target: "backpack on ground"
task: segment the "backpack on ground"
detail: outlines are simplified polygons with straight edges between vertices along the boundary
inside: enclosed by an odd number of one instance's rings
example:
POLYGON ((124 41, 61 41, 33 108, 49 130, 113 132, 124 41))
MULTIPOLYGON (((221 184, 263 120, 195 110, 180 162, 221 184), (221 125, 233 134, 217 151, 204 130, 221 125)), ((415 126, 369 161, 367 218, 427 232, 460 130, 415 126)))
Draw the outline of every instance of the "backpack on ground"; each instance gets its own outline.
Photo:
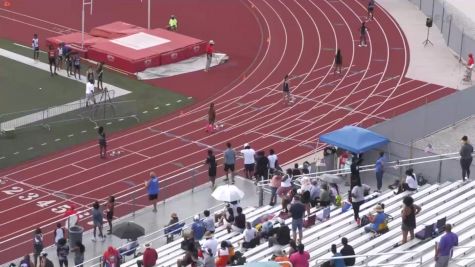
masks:
POLYGON ((370 220, 368 216, 366 215, 362 216, 362 217, 360 221, 360 227, 366 226, 366 225, 370 224, 370 220))

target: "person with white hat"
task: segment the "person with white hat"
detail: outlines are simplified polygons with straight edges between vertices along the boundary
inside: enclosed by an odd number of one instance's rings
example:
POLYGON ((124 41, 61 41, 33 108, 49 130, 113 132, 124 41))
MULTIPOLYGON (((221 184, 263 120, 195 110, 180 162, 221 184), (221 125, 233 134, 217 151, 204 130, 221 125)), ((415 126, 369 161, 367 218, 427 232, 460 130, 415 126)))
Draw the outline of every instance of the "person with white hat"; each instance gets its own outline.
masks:
POLYGON ((254 149, 252 149, 250 145, 247 143, 244 144, 244 149, 240 151, 244 158, 245 175, 247 179, 252 179, 253 175, 254 177, 255 156, 256 153, 254 149))
POLYGON ((377 232, 382 224, 384 224, 386 217, 384 210, 381 204, 377 204, 374 209, 374 210, 376 213, 376 215, 375 216, 371 216, 370 219, 371 223, 368 225, 364 227, 366 233, 367 232, 377 232))
POLYGON ((147 267, 151 267, 155 266, 156 262, 158 258, 158 255, 156 250, 150 246, 150 243, 146 243, 145 245, 145 249, 143 253, 143 257, 142 260, 137 260, 137 266, 140 267, 142 266, 147 267))
POLYGON ((42 251, 40 254, 39 260, 39 264, 36 266, 43 267, 54 267, 54 265, 52 261, 47 258, 48 255, 46 251, 42 251))
POLYGON ((211 256, 213 256, 213 257, 217 255, 218 246, 218 242, 216 238, 215 239, 213 233, 209 232, 206 232, 204 236, 205 240, 202 245, 203 249, 209 249, 211 253, 210 257, 211 256))
POLYGON ((215 42, 212 40, 210 40, 206 48, 206 66, 204 71, 207 72, 209 69, 211 65, 212 60, 214 52, 214 46, 215 42))

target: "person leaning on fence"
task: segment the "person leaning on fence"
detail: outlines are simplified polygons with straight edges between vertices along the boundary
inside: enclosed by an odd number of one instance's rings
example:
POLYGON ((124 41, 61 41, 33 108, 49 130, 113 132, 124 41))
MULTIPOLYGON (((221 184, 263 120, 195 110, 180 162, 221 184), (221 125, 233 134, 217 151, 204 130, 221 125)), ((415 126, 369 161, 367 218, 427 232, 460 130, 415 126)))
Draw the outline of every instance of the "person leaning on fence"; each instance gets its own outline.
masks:
POLYGON ((462 170, 462 180, 464 181, 470 178, 470 167, 473 159, 472 155, 474 150, 472 145, 469 143, 468 138, 467 136, 463 136, 461 139, 462 145, 459 154, 461 158, 460 159, 460 163, 462 170))

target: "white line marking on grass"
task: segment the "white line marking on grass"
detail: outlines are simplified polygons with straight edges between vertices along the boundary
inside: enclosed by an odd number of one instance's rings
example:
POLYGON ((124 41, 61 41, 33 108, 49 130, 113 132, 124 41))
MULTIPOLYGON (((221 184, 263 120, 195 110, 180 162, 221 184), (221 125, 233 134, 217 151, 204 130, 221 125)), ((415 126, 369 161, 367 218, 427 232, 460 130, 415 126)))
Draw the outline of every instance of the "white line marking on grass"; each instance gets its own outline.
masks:
POLYGON ((26 149, 29 151, 35 149, 33 148, 35 147, 30 147, 26 149))
POLYGON ((41 146, 43 146, 47 145, 46 141, 45 143, 42 143, 41 146))
POLYGON ((111 122, 107 122, 106 125, 111 125, 113 123, 111 122))
POLYGON ((119 122, 125 120, 123 118, 119 118, 118 120, 119 122))
POLYGON ((55 142, 61 141, 61 138, 58 138, 53 141, 55 142))
POLYGON ((167 102, 166 106, 170 106, 172 104, 168 103, 167 102))
POLYGON ((190 97, 186 98, 188 99, 192 99, 191 95, 190 97))
POLYGON ((88 132, 86 131, 88 130, 82 130, 81 133, 83 133, 83 134, 88 132))
POLYGON ((146 114, 149 112, 146 110, 141 113, 146 114))
POLYGON ((68 138, 74 137, 74 134, 70 134, 69 133, 68 138))
POLYGON ((17 155, 21 153, 17 151, 18 152, 14 152, 13 155, 17 155))
POLYGON ((182 100, 180 99, 175 102, 179 103, 183 101, 182 100))

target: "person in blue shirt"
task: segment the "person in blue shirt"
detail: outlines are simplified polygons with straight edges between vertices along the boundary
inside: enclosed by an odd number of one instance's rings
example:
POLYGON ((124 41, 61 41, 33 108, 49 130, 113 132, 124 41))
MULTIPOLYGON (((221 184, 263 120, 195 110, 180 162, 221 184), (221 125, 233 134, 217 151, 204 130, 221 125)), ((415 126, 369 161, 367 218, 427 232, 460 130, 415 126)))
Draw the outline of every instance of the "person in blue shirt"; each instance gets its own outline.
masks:
POLYGON ((379 231, 381 225, 384 224, 386 217, 383 207, 379 204, 373 209, 376 211, 376 214, 371 221, 371 222, 369 225, 365 226, 365 232, 378 232, 378 229, 379 231))
POLYGON ((377 183, 377 191, 380 192, 382 187, 382 182, 384 171, 384 165, 385 161, 384 156, 384 152, 380 152, 379 155, 379 157, 375 164, 375 171, 377 183))
POLYGON ((333 254, 331 262, 331 266, 336 267, 346 267, 344 259, 338 258, 335 257, 342 257, 342 254, 338 252, 337 253, 337 248, 336 244, 332 244, 331 247, 331 251, 333 254))
POLYGON ((206 228, 204 224, 200 219, 198 215, 195 215, 191 227, 192 232, 193 230, 193 236, 195 241, 198 241, 202 239, 206 231, 206 228))
POLYGON ((155 172, 150 172, 150 180, 145 182, 145 186, 147 190, 149 200, 152 202, 153 206, 153 212, 157 212, 157 206, 158 196, 160 189, 158 177, 156 176, 155 172))

